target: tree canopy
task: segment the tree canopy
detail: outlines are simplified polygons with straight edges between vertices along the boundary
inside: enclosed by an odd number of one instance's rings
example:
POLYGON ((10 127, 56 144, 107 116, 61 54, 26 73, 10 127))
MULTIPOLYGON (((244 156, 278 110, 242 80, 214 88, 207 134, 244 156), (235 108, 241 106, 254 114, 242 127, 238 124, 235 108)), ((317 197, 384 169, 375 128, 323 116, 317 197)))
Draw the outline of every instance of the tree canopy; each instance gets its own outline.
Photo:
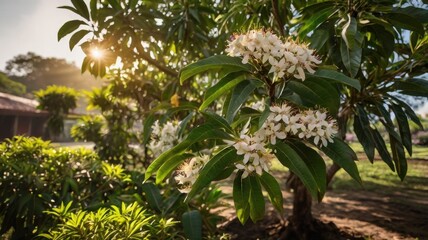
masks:
POLYGON ((28 53, 15 56, 15 57, 6 63, 5 72, 10 78, 25 85, 30 93, 37 90, 45 88, 50 85, 59 85, 63 86, 89 90, 94 87, 101 85, 101 81, 97 81, 88 75, 81 75, 80 69, 73 64, 69 63, 64 59, 60 59, 51 57, 47 58, 43 57, 32 52, 28 52, 28 53))
MULTIPOLYGON (((179 136, 187 134, 178 145, 158 156, 147 154, 155 159, 146 172, 147 179, 156 173, 156 181, 160 182, 191 155, 211 148, 210 160, 202 170, 189 195, 208 185, 211 180, 221 179, 237 168, 234 186, 234 201, 240 221, 261 219, 264 208, 261 186, 269 192, 270 200, 279 206, 277 182, 268 175, 264 167, 260 168, 265 148, 269 148, 283 165, 290 169, 291 173, 287 182, 299 201, 295 201, 292 224, 298 233, 310 228, 311 220, 310 207, 312 198, 321 200, 329 181, 340 168, 344 168, 355 180, 360 181, 355 162, 357 155, 342 141, 347 131, 353 130, 362 144, 369 160, 373 162, 376 151, 389 167, 403 180, 407 172, 407 156, 413 154, 409 120, 423 127, 413 109, 398 96, 403 95, 428 97, 428 81, 423 77, 427 69, 428 37, 427 32, 428 12, 424 1, 373 0, 367 1, 354 0, 344 1, 339 0, 205 1, 184 0, 180 1, 102 1, 92 0, 89 5, 80 0, 71 0, 72 6, 63 6, 79 15, 79 19, 66 22, 57 34, 59 39, 70 34, 70 48, 80 45, 86 56, 81 69, 97 76, 105 76, 110 82, 106 99, 135 104, 136 108, 130 108, 129 116, 140 118, 145 124, 139 138, 143 147, 147 147, 151 132, 158 132, 157 121, 164 123, 172 119, 181 119, 179 136), (275 126, 269 131, 263 128, 280 117, 271 114, 287 110, 290 105, 296 121, 303 121, 301 115, 314 119, 313 115, 326 120, 327 113, 338 122, 338 132, 332 143, 319 145, 320 140, 304 130, 313 131, 313 126, 294 131, 289 140, 283 135, 290 132, 285 125, 275 126), (270 133, 280 131, 270 139, 270 145, 264 142, 252 155, 239 144, 253 145, 260 129, 270 133), (328 169, 317 152, 312 152, 308 145, 318 148, 335 162, 328 169), (264 110, 248 107, 261 100, 264 110), (379 121, 388 134, 382 135, 378 126, 379 121)), ((114 109, 110 108, 105 110, 114 116, 114 109)), ((300 238, 310 238, 310 234, 300 238)))
POLYGON ((26 89, 25 85, 22 84, 13 80, 9 79, 7 75, 1 72, 0 73, 0 92, 4 92, 9 93, 15 95, 21 96, 25 94, 26 93, 26 89))

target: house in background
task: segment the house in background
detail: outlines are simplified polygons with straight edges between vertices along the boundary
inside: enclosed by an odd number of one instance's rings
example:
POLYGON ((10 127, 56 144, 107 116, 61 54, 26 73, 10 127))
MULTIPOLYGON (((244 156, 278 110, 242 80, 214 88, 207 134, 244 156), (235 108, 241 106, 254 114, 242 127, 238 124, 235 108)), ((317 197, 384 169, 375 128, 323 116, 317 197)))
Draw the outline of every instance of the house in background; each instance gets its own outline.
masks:
POLYGON ((10 94, 0 92, 0 142, 6 138, 11 138, 17 135, 22 135, 40 137, 45 137, 45 124, 48 118, 48 111, 37 110, 38 103, 37 101, 12 95, 10 94))

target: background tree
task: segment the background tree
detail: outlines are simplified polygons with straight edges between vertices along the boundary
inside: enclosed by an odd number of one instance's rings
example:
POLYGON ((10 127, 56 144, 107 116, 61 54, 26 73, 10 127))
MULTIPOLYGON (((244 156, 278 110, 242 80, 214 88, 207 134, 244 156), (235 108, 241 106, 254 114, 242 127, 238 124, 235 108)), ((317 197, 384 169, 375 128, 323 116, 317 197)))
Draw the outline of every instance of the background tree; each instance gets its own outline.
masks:
POLYGON ((22 84, 13 80, 9 79, 7 75, 1 72, 0 73, 0 92, 4 92, 9 93, 15 95, 21 96, 25 94, 26 93, 26 89, 25 85, 22 84))
MULTIPOLYGON (((418 1, 317 1, 313 0, 277 1, 178 1, 165 2, 151 1, 115 1, 101 2, 93 0, 88 8, 83 1, 74 0, 71 7, 63 7, 78 13, 83 19, 66 22, 59 32, 59 38, 72 33, 70 44, 71 49, 82 41, 81 47, 87 55, 81 68, 99 76, 105 75, 108 66, 120 59, 123 64, 121 73, 147 78, 162 96, 157 108, 149 104, 144 107, 142 117, 149 126, 151 113, 172 107, 168 100, 177 92, 184 101, 201 103, 198 99, 203 93, 197 85, 205 80, 205 86, 210 86, 222 77, 220 72, 202 76, 195 81, 184 81, 182 86, 177 85, 177 70, 194 60, 221 52, 229 36, 235 31, 266 27, 285 37, 297 38, 309 42, 311 47, 317 50, 327 68, 334 69, 359 82, 362 91, 345 86, 333 84, 332 88, 316 84, 289 83, 283 90, 281 97, 304 107, 320 105, 337 93, 342 100, 335 108, 340 130, 340 136, 344 137, 347 127, 351 123, 370 160, 373 160, 375 149, 392 170, 397 172, 401 179, 405 178, 407 166, 405 150, 411 155, 411 143, 408 128, 408 119, 421 125, 414 112, 397 94, 406 94, 414 96, 427 96, 427 81, 419 77, 426 69, 426 55, 427 37, 426 32, 427 12, 418 1), (379 120, 389 133, 389 139, 383 139, 374 125, 379 120), (102 50, 106 57, 102 59, 94 57, 93 49, 102 50), (386 146, 389 140, 391 152, 386 146), (396 117, 398 125, 391 120, 396 117), (216 25, 216 20, 222 20, 216 25)), ((310 239, 317 226, 310 212, 312 199, 298 178, 291 174, 288 183, 294 190, 295 198, 293 215, 290 219, 290 230, 284 237, 293 236, 302 239, 310 239)), ((206 65, 204 69, 219 68, 226 70, 238 64, 206 65)), ((333 164, 327 172, 328 184, 340 166, 333 164)), ((200 117, 191 121, 189 126, 202 121, 200 117)), ((314 74, 322 78, 324 68, 314 74)), ((193 108, 186 107, 184 117, 193 108)), ((145 92, 137 94, 141 100, 145 92)), ((217 108, 214 103, 213 110, 217 108)))
POLYGON ((52 58, 46 58, 38 55, 32 52, 28 52, 28 53, 16 56, 6 63, 5 72, 10 78, 25 85, 29 93, 37 90, 44 89, 50 85, 56 85, 89 90, 93 87, 102 85, 102 81, 95 81, 94 78, 88 75, 82 75, 80 69, 73 64, 68 62, 64 59, 52 58))
POLYGON ((64 128, 64 122, 65 118, 70 111, 76 107, 77 98, 78 94, 74 89, 61 86, 51 85, 53 86, 49 86, 45 89, 34 92, 39 104, 38 108, 44 110, 48 111, 49 115, 47 126, 50 133, 54 136, 56 136, 62 133, 64 128))

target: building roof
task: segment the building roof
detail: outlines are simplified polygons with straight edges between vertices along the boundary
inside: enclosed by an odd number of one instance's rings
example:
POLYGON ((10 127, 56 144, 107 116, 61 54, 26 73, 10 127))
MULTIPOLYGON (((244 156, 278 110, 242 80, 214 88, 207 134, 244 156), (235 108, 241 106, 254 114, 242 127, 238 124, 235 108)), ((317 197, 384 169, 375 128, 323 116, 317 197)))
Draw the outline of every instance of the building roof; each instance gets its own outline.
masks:
POLYGON ((9 94, 1 92, 0 93, 0 115, 6 114, 25 115, 46 115, 47 113, 48 112, 37 109, 38 103, 36 100, 29 99, 9 94))

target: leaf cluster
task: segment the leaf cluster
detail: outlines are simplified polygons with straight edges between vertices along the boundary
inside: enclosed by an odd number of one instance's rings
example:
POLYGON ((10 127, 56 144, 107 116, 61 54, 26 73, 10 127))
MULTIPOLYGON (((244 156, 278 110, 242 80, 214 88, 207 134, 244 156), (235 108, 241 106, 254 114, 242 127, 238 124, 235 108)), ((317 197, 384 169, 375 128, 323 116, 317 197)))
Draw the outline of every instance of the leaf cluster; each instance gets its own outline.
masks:
POLYGON ((46 233, 39 234, 38 236, 47 239, 175 239, 179 237, 173 227, 178 223, 172 219, 164 219, 151 214, 146 209, 135 202, 130 204, 123 203, 119 206, 114 205, 108 208, 100 208, 94 212, 84 211, 85 210, 71 211, 70 209, 72 202, 65 205, 62 203, 60 207, 47 211, 48 214, 56 218, 59 223, 54 226, 46 233))
POLYGON ((74 201, 75 204, 88 208, 100 206, 113 200, 127 190, 129 186, 130 177, 120 166, 103 163, 95 153, 84 149, 71 150, 67 149, 54 149, 49 143, 37 138, 15 137, 0 144, 0 174, 1 178, 0 203, 0 214, 3 220, 1 226, 1 235, 13 227, 14 231, 12 237, 16 239, 23 238, 29 239, 38 231, 42 231, 52 224, 53 219, 42 212, 65 202, 74 201))

